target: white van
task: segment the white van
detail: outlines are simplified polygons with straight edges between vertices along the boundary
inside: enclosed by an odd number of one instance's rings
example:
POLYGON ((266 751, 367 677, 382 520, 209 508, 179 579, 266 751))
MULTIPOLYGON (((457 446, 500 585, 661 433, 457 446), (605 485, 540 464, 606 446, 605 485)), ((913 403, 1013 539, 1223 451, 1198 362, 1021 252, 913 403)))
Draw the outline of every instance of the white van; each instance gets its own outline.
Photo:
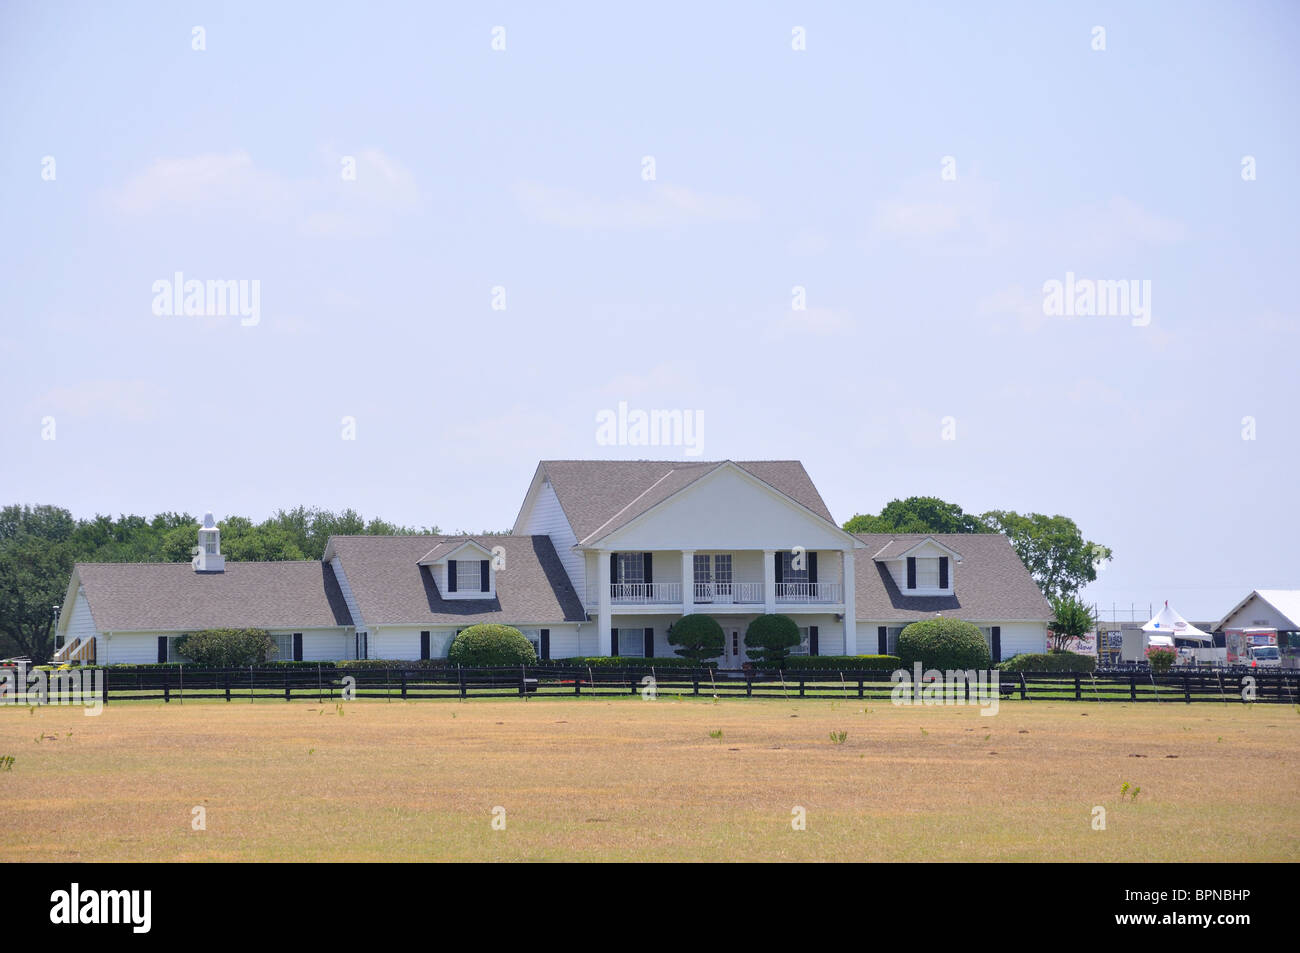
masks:
POLYGON ((1279 645, 1258 645, 1250 647, 1248 653, 1247 664, 1251 667, 1281 667, 1281 662, 1279 645))

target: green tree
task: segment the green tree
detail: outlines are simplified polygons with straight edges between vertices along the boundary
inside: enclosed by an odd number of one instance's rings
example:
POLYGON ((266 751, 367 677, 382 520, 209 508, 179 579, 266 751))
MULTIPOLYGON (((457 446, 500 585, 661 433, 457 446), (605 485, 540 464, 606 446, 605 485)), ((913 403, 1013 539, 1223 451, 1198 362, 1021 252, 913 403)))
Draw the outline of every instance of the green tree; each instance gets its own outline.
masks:
POLYGON ((685 615, 668 629, 668 642, 675 647, 675 654, 681 657, 701 662, 719 657, 724 649, 725 633, 721 626, 713 617, 700 613, 685 615))
POLYGON ((790 654, 790 649, 800 644, 801 638, 797 623, 789 617, 781 614, 769 614, 756 617, 746 629, 745 644, 749 655, 755 662, 779 665, 784 665, 790 654))
POLYGON ((1051 637, 1051 648, 1056 651, 1066 651, 1074 640, 1081 638, 1096 628, 1097 620, 1091 606, 1074 596, 1066 595, 1052 598, 1053 619, 1049 626, 1051 637))
POLYGON ((964 512, 961 507, 934 497, 910 497, 904 500, 893 499, 878 515, 856 515, 846 522, 843 528, 850 533, 979 533, 992 531, 979 517, 964 512))
POLYGON ((22 653, 37 662, 47 661, 53 649, 54 606, 63 602, 73 562, 72 538, 77 525, 68 511, 56 506, 14 506, 0 509, 0 658, 22 653))
POLYGON ((1113 555, 1109 548, 1085 539, 1074 521, 1066 517, 1031 513, 1022 515, 1011 511, 990 511, 981 517, 990 527, 1008 537, 1020 558, 1049 600, 1076 594, 1082 587, 1096 579, 1098 568, 1113 555))

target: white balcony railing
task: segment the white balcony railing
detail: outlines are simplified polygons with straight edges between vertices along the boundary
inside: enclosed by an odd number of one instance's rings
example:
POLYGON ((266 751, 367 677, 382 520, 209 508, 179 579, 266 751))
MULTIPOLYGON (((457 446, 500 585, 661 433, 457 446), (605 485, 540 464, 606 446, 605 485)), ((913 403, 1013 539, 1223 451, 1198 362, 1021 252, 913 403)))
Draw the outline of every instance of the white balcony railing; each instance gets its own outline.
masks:
POLYGON ((708 583, 696 582, 694 586, 695 604, 764 604, 764 587, 763 583, 743 582, 712 582, 708 583))
MULTIPOLYGON (((677 582, 656 583, 614 583, 610 585, 610 603, 616 605, 636 604, 640 605, 681 604, 681 584, 677 582)), ((595 605, 599 603, 599 586, 593 586, 588 588, 587 605, 595 605)))
POLYGON ((776 602, 780 604, 801 603, 838 603, 843 601, 842 587, 841 583, 815 583, 802 582, 798 583, 776 583, 776 602))

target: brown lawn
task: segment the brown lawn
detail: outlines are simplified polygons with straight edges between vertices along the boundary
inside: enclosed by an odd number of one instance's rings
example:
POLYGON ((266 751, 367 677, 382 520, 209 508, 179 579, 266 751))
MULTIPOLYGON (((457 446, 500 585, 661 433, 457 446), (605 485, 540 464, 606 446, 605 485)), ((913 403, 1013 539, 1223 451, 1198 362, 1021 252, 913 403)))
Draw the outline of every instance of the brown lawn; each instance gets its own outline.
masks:
POLYGON ((1300 857, 1300 714, 1291 706, 1006 702, 992 718, 973 708, 895 708, 884 702, 588 699, 328 703, 146 703, 112 706, 95 718, 71 708, 0 708, 0 757, 13 756, 12 768, 0 771, 0 860, 936 860, 1294 860, 1300 857), (1093 806, 1106 808, 1106 831, 1091 830, 1093 806), (206 830, 191 830, 192 808, 206 808, 206 830), (794 807, 806 810, 806 831, 791 828, 794 807), (496 807, 505 808, 505 831, 491 826, 496 807))

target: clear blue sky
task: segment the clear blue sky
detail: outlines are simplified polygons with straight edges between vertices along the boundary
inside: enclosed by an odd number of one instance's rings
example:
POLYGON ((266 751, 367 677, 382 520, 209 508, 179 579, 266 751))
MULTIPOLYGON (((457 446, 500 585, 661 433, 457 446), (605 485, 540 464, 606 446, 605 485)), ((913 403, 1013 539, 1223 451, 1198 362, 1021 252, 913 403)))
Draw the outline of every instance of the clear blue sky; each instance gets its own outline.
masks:
POLYGON ((539 457, 684 456, 682 448, 603 447, 596 442, 596 413, 617 406, 701 411, 703 458, 801 458, 839 520, 912 494, 935 494, 977 512, 997 508, 1067 514, 1117 554, 1088 595, 1104 603, 1171 603, 1192 619, 1216 619, 1251 588, 1300 587, 1295 486, 1300 475, 1300 308, 1295 293, 1300 191, 1296 3, 834 4, 471 5, 147 4, 6 3, 0 11, 0 295, 0 501, 62 504, 78 514, 190 510, 265 517, 282 505, 314 504, 451 530, 509 526, 539 457), (261 321, 154 315, 152 283, 181 271, 187 278, 259 280, 261 321), (1066 276, 1151 281, 1151 319, 1043 316, 1043 283, 1066 276), (793 286, 807 288, 807 311, 791 310, 793 286), (342 180, 342 157, 356 157, 357 181, 342 180), (341 440, 342 417, 356 417, 356 440, 341 440), (806 28, 807 50, 791 50, 793 27, 806 28), (492 287, 506 287, 506 310, 492 310, 492 287), (1245 155, 1255 156, 1257 180, 1242 181, 1245 155), (642 156, 654 156, 656 180, 642 180, 642 156), (956 181, 940 178, 943 156, 955 159, 956 181), (941 440, 942 418, 955 418, 956 440, 941 440), (505 27, 505 51, 491 49, 493 26, 505 27), (203 26, 206 50, 192 50, 192 27, 203 26), (1105 27, 1106 50, 1093 50, 1093 26, 1105 27), (1255 418, 1256 439, 1242 440, 1243 417, 1255 418))

